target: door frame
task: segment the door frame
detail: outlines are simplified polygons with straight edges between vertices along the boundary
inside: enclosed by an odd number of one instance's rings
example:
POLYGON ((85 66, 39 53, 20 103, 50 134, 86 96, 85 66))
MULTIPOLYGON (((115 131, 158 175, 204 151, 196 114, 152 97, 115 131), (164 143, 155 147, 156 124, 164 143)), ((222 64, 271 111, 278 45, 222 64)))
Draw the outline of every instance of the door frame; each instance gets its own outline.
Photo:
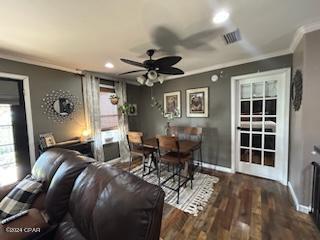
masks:
POLYGON ((285 121, 283 131, 283 138, 284 136, 282 147, 284 150, 282 153, 282 157, 284 164, 282 174, 280 182, 284 185, 288 185, 288 173, 289 139, 289 131, 290 109, 290 86, 291 72, 291 68, 284 68, 280 69, 255 73, 236 76, 231 77, 231 161, 231 168, 233 172, 237 172, 236 145, 237 123, 235 114, 236 110, 236 91, 237 81, 248 78, 254 78, 271 75, 283 74, 283 79, 285 82, 284 96, 283 103, 285 107, 284 120, 285 121))
POLYGON ((31 169, 35 163, 36 158, 35 157, 35 151, 34 132, 32 116, 31 101, 30 95, 29 78, 28 76, 15 74, 10 73, 0 72, 0 77, 14 80, 18 80, 23 81, 23 89, 25 105, 26 116, 27 124, 28 141, 29 145, 29 153, 31 169))

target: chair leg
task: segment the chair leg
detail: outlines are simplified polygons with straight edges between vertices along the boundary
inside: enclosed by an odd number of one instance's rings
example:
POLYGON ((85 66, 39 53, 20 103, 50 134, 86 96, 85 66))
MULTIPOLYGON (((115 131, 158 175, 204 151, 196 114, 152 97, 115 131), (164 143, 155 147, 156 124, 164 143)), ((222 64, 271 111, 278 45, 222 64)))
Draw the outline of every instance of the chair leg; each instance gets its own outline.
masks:
POLYGON ((158 165, 158 169, 157 167, 158 171, 157 169, 158 175, 158 185, 161 186, 161 162, 159 158, 158 165))
POLYGON ((202 148, 200 145, 199 152, 200 156, 200 160, 201 172, 203 169, 203 165, 202 152, 202 148))
POLYGON ((180 190, 180 184, 181 176, 180 178, 181 172, 181 168, 182 167, 178 166, 178 183, 177 198, 177 204, 179 204, 180 190))
POLYGON ((132 155, 130 153, 130 157, 129 160, 130 158, 129 163, 129 168, 128 170, 130 173, 131 169, 132 159, 132 155))
POLYGON ((144 178, 145 168, 145 160, 146 160, 144 156, 142 158, 143 170, 142 174, 142 178, 144 178))

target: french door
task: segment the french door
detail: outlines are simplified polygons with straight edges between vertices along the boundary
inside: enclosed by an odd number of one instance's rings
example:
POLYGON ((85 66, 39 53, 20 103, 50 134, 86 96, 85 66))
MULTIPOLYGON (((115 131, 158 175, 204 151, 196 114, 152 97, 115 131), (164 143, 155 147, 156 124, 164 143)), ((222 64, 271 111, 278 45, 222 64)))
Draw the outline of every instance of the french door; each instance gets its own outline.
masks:
POLYGON ((288 140, 289 98, 288 89, 289 84, 288 71, 273 71, 269 72, 261 73, 239 77, 235 84, 234 113, 235 149, 236 171, 252 175, 280 181, 286 184, 288 160, 288 140))

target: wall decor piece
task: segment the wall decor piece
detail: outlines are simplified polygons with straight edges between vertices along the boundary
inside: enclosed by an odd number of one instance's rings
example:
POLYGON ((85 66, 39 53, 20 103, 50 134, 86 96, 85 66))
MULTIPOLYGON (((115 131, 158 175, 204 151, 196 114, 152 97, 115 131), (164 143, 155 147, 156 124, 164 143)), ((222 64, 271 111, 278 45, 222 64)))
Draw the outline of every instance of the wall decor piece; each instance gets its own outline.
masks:
POLYGON ((81 104, 81 102, 78 97, 75 96, 70 93, 70 91, 57 90, 53 90, 45 96, 42 100, 43 104, 42 102, 41 108, 43 109, 43 114, 45 114, 49 117, 47 118, 50 119, 57 123, 63 123, 65 120, 72 119, 74 115, 77 111, 81 104))
POLYGON ((301 107, 303 91, 303 76, 301 70, 297 70, 292 80, 291 91, 291 98, 294 110, 297 111, 299 111, 300 107, 301 107))
POLYGON ((119 97, 118 96, 114 94, 115 95, 112 95, 110 96, 110 100, 113 105, 117 105, 119 101, 119 97))
POLYGON ((181 92, 179 91, 174 91, 176 92, 172 92, 164 93, 164 114, 165 116, 170 115, 172 115, 174 118, 181 117, 181 92))
POLYGON ((137 116, 138 115, 137 108, 137 104, 131 104, 129 105, 128 116, 137 116))
POLYGON ((186 97, 187 113, 187 117, 208 117, 208 103, 209 105, 208 98, 208 86, 204 88, 190 89, 186 90, 186 97))

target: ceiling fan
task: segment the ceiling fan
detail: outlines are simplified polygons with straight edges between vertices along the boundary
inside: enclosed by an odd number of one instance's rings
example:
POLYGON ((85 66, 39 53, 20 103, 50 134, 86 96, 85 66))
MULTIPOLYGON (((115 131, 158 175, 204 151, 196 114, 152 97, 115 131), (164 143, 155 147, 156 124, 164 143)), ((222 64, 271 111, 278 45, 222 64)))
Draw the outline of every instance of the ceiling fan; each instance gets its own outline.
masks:
POLYGON ((137 81, 142 85, 144 84, 150 87, 154 86, 154 82, 158 81, 162 84, 165 79, 164 78, 163 74, 168 75, 180 75, 185 73, 180 69, 172 66, 176 64, 182 59, 180 56, 169 56, 161 58, 154 60, 152 57, 156 50, 154 49, 150 49, 145 53, 150 57, 142 63, 134 61, 121 58, 120 60, 125 63, 138 67, 146 68, 145 69, 135 70, 119 74, 119 75, 123 75, 140 72, 147 72, 141 76, 137 77, 137 81))

